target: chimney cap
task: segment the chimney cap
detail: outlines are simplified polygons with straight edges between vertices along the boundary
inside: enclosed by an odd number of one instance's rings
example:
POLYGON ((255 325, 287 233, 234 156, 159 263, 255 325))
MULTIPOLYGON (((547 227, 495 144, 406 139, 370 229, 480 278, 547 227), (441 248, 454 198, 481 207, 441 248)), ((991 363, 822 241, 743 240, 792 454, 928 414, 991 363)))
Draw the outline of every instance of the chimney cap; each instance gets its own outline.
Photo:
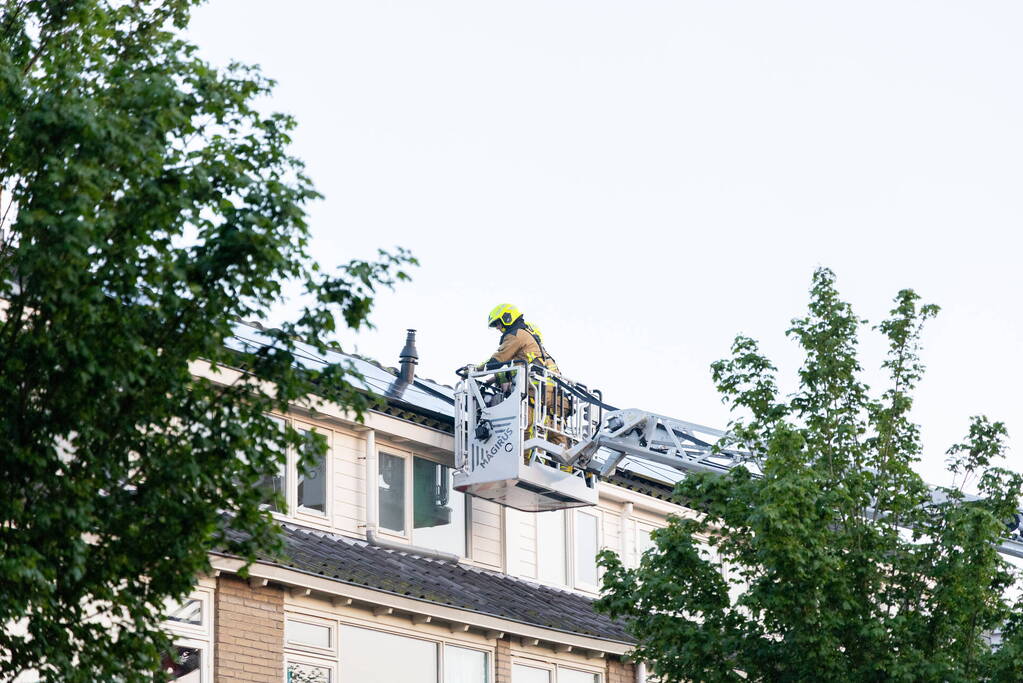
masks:
POLYGON ((418 354, 415 342, 416 329, 408 329, 406 341, 404 348, 401 350, 399 358, 403 361, 407 360, 416 363, 418 362, 418 354))

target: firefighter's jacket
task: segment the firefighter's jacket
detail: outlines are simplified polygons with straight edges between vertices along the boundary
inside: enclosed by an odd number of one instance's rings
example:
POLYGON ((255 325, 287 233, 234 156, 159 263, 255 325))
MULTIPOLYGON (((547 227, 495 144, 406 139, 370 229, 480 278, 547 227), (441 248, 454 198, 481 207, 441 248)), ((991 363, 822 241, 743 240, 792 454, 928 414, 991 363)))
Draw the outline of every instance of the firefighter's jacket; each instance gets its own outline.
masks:
POLYGON ((514 361, 524 361, 527 365, 536 362, 555 372, 559 372, 556 364, 551 357, 544 352, 537 340, 525 327, 520 319, 503 333, 498 348, 485 365, 499 365, 514 361))
MULTIPOLYGON (((495 367, 513 361, 524 361, 527 365, 533 363, 546 367, 548 371, 560 375, 560 370, 552 357, 543 348, 536 336, 527 329, 521 318, 505 331, 501 338, 498 348, 484 366, 495 367)), ((572 400, 568 393, 558 389, 553 379, 548 378, 543 389, 544 400, 548 418, 555 415, 566 418, 572 413, 572 400)), ((528 389, 529 395, 529 423, 533 422, 535 398, 535 390, 531 382, 528 389)), ((498 382, 510 381, 510 377, 505 377, 506 373, 499 373, 495 376, 498 382)), ((552 435, 553 440, 560 444, 561 437, 552 435)))

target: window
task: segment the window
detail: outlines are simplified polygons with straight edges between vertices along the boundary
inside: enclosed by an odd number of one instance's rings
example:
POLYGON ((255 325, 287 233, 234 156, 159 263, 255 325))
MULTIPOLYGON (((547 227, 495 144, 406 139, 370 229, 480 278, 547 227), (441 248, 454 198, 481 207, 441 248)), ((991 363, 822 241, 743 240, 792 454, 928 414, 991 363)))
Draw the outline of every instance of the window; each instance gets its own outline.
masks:
POLYGON ((650 535, 657 527, 639 522, 636 522, 635 546, 634 553, 636 567, 638 565, 644 553, 648 550, 656 547, 656 545, 650 535))
POLYGON ((285 627, 284 631, 286 683, 337 683, 337 674, 336 637, 337 625, 336 621, 302 614, 289 614, 285 614, 285 627))
POLYGON ((596 673, 558 667, 557 674, 557 683, 600 683, 601 675, 596 673))
POLYGON ((211 606, 213 592, 211 588, 198 587, 189 597, 181 602, 169 601, 165 603, 164 610, 167 630, 174 636, 174 646, 171 651, 164 654, 161 667, 168 674, 171 680, 183 683, 212 683, 212 621, 211 606))
MULTIPOLYGON (((262 498, 270 509, 274 511, 281 512, 279 501, 286 498, 286 464, 280 464, 277 475, 264 475, 261 479, 258 485, 262 492, 262 498)), ((268 416, 282 431, 286 423, 284 419, 274 416, 268 416)))
POLYGON ((563 509, 537 513, 535 521, 536 529, 537 577, 542 581, 562 585, 566 585, 566 540, 565 517, 563 509))
POLYGON ((512 671, 512 683, 552 683, 551 674, 550 670, 542 668, 528 666, 520 664, 513 664, 512 671))
POLYGON ((405 458, 381 452, 379 460, 379 521, 381 528, 404 534, 405 530, 405 458))
MULTIPOLYGON (((327 470, 326 453, 313 458, 312 464, 299 468, 297 474, 297 482, 296 501, 299 509, 326 514, 327 480, 327 470)), ((307 429, 298 429, 299 433, 303 436, 307 444, 303 450, 303 455, 309 460, 314 449, 314 433, 307 429)))
POLYGON ((404 683, 437 683, 438 661, 438 649, 436 643, 374 630, 342 625, 341 630, 341 667, 342 675, 346 681, 400 681, 404 683))
POLYGON ((285 629, 285 638, 287 643, 296 645, 325 650, 332 650, 331 625, 324 623, 317 623, 307 620, 287 618, 285 629))
POLYGON ((203 601, 198 599, 188 599, 183 603, 179 604, 173 601, 168 601, 165 606, 168 621, 183 624, 201 626, 203 622, 203 615, 202 613, 203 601))
POLYGON ((520 663, 512 663, 512 683, 601 683, 603 677, 599 673, 557 666, 552 663, 537 663, 528 664, 520 663))
POLYGON ((165 654, 161 667, 169 676, 170 680, 186 683, 200 683, 205 680, 202 675, 203 663, 203 649, 199 647, 190 647, 186 645, 176 645, 173 652, 165 654))
POLYGON ((584 510, 560 510, 530 513, 510 509, 506 510, 508 567, 510 572, 534 578, 545 583, 595 592, 599 587, 599 576, 596 559, 600 546, 600 512, 591 508, 584 510))
POLYGON ((482 651, 450 645, 446 645, 444 649, 444 683, 488 683, 489 678, 488 653, 482 651))
POLYGON ((467 524, 465 494, 454 491, 452 467, 421 457, 380 452, 378 462, 378 516, 381 529, 408 538, 413 544, 448 552, 461 556, 466 556, 466 532, 467 524))
POLYGON ((453 469, 447 466, 421 458, 413 458, 413 521, 412 544, 447 551, 463 557, 466 553, 465 495, 453 490, 453 469))
POLYGON ((286 683, 333 683, 335 679, 334 676, 334 667, 330 665, 315 664, 299 661, 289 658, 287 662, 286 673, 286 683))
POLYGON ((337 620, 290 612, 285 615, 285 683, 342 683, 398 681, 402 683, 488 683, 491 679, 491 652, 444 641, 402 635, 385 631, 348 625, 337 620))
POLYGON ((303 516, 308 519, 323 520, 328 514, 331 439, 329 431, 317 429, 310 425, 276 416, 269 416, 282 430, 289 424, 303 437, 305 445, 301 449, 301 455, 308 459, 317 438, 326 439, 327 453, 316 458, 309 464, 299 467, 299 461, 303 459, 299 452, 289 451, 277 474, 264 476, 259 483, 266 506, 276 512, 294 511, 295 516, 303 516), (282 508, 278 503, 282 499, 286 506, 282 508))
POLYGON ((575 516, 574 538, 575 552, 575 586, 596 590, 598 586, 598 570, 596 562, 596 556, 599 550, 599 518, 595 515, 588 512, 576 511, 575 516))

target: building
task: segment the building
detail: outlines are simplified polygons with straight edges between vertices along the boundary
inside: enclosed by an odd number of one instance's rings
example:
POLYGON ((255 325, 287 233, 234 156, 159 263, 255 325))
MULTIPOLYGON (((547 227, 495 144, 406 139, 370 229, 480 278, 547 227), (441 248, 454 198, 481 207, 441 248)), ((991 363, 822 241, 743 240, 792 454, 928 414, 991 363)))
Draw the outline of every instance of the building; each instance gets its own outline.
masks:
MULTIPOLYGON (((603 547, 616 551, 632 566, 650 542, 649 531, 664 524, 667 515, 688 512, 666 500, 671 484, 660 472, 622 471, 600 484, 598 506, 527 514, 452 490, 453 419, 452 388, 414 377, 414 358, 403 352, 402 371, 389 371, 362 359, 349 357, 322 358, 310 350, 309 363, 350 360, 365 377, 365 390, 387 398, 385 409, 368 413, 361 424, 337 406, 319 405, 315 413, 297 406, 277 419, 326 436, 330 452, 311 472, 299 473, 293 453, 284 469, 263 484, 284 494, 288 512, 280 514, 288 556, 284 562, 261 558, 242 579, 240 559, 213 553, 213 575, 202 577, 190 599, 171 611, 170 629, 176 634, 182 661, 173 674, 181 681, 299 683, 397 681, 412 683, 631 683, 643 678, 642 668, 626 660, 632 644, 622 626, 591 610, 600 583, 594 555, 603 547)), ((232 342, 241 351, 261 343, 259 327, 241 326, 232 342)), ((233 381, 232 372, 197 364, 192 372, 219 382, 233 381)))

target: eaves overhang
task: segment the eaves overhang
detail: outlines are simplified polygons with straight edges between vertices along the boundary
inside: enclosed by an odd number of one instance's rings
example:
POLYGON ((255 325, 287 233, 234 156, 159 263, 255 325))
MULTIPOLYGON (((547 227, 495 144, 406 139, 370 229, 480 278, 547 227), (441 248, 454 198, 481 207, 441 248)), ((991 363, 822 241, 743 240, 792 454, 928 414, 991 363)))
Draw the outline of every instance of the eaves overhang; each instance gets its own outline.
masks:
MULTIPOLYGON (((388 610, 388 614, 407 615, 416 623, 428 622, 490 634, 498 633, 538 641, 546 644, 567 646, 577 651, 609 654, 619 656, 628 654, 634 648, 634 642, 585 635, 546 626, 541 626, 496 615, 443 605, 381 589, 367 587, 266 561, 257 561, 249 566, 246 575, 260 584, 274 583, 299 594, 316 596, 338 605, 362 605, 375 611, 381 608, 388 610)), ((215 573, 238 574, 246 562, 236 557, 212 553, 211 564, 215 573)))

